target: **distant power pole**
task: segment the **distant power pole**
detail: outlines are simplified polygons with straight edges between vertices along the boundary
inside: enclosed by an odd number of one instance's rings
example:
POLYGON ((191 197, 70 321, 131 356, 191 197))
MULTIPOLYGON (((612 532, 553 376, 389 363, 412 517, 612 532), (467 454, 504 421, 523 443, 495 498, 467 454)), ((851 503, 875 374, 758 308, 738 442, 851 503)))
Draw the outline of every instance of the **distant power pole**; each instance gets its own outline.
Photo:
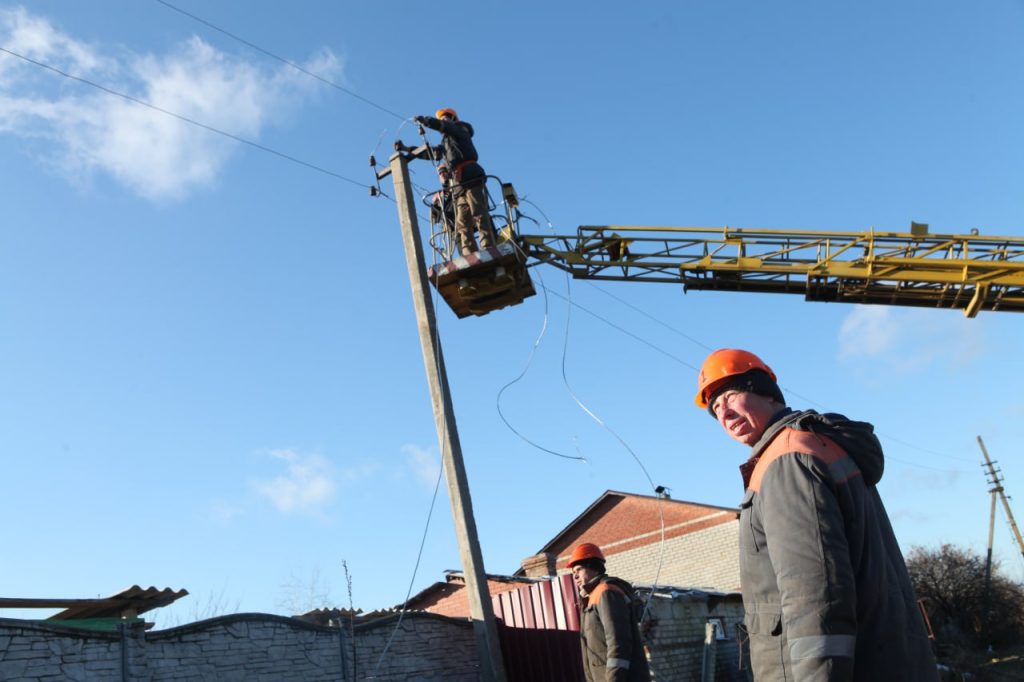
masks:
POLYGON ((991 599, 991 577, 994 533, 997 495, 1001 500, 1011 528, 1016 538, 1019 550, 1024 554, 1024 541, 1017 526, 1002 484, 1001 471, 995 468, 995 464, 990 458, 980 434, 977 439, 985 461, 983 466, 987 468, 987 481, 991 487, 989 491, 991 495, 990 518, 985 569, 985 577, 983 607, 986 622, 982 624, 986 634, 989 628, 988 620, 990 611, 989 607, 991 599))
POLYGON ((993 495, 998 494, 1007 516, 1009 524, 1016 539, 1019 551, 1024 555, 1024 540, 1016 523, 1002 484, 1002 480, 999 475, 1001 471, 996 469, 992 460, 990 459, 982 439, 979 435, 977 439, 985 460, 991 478, 990 483, 993 487, 990 491, 993 495))
POLYGON ((444 471, 449 493, 469 601, 471 619, 476 634, 481 664, 481 679, 485 682, 505 682, 506 678, 496 622, 491 601, 474 519, 470 494, 447 379, 442 351, 436 333, 436 318, 426 279, 426 267, 417 221, 406 156, 397 152, 389 159, 390 171, 393 180, 419 333, 441 451, 444 471))

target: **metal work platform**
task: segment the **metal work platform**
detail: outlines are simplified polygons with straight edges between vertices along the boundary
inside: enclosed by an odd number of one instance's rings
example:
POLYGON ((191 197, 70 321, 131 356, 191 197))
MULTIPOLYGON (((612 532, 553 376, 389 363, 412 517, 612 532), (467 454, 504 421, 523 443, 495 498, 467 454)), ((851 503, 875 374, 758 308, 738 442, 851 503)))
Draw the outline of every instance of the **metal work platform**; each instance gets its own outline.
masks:
POLYGON ((458 317, 463 318, 472 315, 481 316, 493 311, 521 302, 536 293, 526 269, 525 259, 514 242, 507 241, 465 256, 455 257, 451 260, 428 269, 428 278, 458 317))

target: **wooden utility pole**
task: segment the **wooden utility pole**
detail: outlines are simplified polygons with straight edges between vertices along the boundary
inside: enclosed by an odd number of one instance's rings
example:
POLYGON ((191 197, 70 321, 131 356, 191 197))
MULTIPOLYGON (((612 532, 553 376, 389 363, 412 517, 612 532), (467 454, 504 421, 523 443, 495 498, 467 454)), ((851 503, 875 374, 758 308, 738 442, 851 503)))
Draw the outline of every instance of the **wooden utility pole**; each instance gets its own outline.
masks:
POLYGON ((481 554, 466 474, 447 379, 442 351, 436 333, 436 316, 427 283, 425 263, 406 156, 398 152, 388 160, 393 180, 419 333, 441 452, 470 606, 470 613, 477 640, 481 665, 481 679, 485 682, 505 682, 506 678, 496 623, 481 554))

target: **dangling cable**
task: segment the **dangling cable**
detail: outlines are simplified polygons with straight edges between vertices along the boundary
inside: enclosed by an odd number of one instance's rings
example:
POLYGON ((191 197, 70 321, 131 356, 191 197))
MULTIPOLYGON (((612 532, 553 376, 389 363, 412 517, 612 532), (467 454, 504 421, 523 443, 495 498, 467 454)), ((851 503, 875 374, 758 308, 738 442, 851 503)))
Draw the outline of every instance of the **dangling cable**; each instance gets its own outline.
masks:
MULTIPOLYGON (((600 426, 616 439, 620 444, 632 457, 643 473, 653 492, 657 495, 656 487, 646 467, 636 453, 622 437, 581 401, 573 390, 567 378, 566 365, 572 305, 568 305, 566 315, 566 327, 562 359, 562 374, 563 382, 570 396, 583 411, 588 415, 600 426)), ((642 624, 648 613, 664 562, 666 537, 663 504, 657 504, 660 526, 659 559, 651 589, 651 596, 646 602, 638 622, 642 624)), ((565 273, 568 299, 571 303, 571 280, 569 273, 565 273)))
MULTIPOLYGON (((576 451, 581 453, 577 456, 567 455, 543 446, 526 437, 509 422, 504 413, 501 406, 502 397, 506 390, 524 378, 531 366, 536 352, 547 331, 549 316, 549 305, 548 290, 539 272, 535 270, 543 294, 544 306, 544 313, 541 329, 528 355, 527 360, 520 374, 501 388, 496 397, 496 406, 499 416, 508 429, 526 443, 544 452, 561 458, 589 463, 577 446, 576 451)), ((514 239, 510 242, 519 253, 525 263, 528 256, 514 239)), ((548 226, 553 232, 553 227, 549 220, 548 226)))
POLYGON ((530 368, 537 349, 546 332, 549 318, 547 289, 542 278, 538 275, 542 291, 544 295, 544 315, 541 330, 529 352, 526 363, 518 376, 503 386, 499 391, 496 398, 496 406, 499 416, 509 430, 526 443, 542 451, 560 458, 579 461, 589 463, 584 455, 574 456, 561 453, 543 446, 526 437, 509 422, 504 413, 501 406, 502 397, 506 390, 524 378, 530 368))
MULTIPOLYGON (((447 435, 448 418, 444 418, 440 440, 441 444, 441 460, 438 473, 416 559, 409 585, 395 627, 392 631, 383 649, 371 674, 367 679, 375 679, 394 638, 401 626, 416 578, 424 549, 433 512, 435 508, 439 488, 444 472, 443 462, 448 440, 447 435)), ((434 339, 435 347, 438 351, 435 357, 435 367, 439 374, 441 369, 440 332, 440 326, 436 314, 439 294, 436 286, 433 295, 433 306, 435 311, 434 322, 434 339)), ((443 384, 441 390, 441 404, 443 408, 447 403, 443 384)), ((435 270, 439 264, 435 250, 433 266, 435 270)))
MULTIPOLYGON (((566 331, 563 345, 562 366, 562 376, 564 384, 569 394, 580 408, 620 443, 632 457, 643 473, 653 492, 657 495, 657 489, 646 467, 636 453, 618 433, 606 424, 578 398, 568 381, 566 370, 566 364, 571 314, 572 307, 576 306, 571 297, 571 279, 568 272, 565 272, 567 296, 566 331)), ((642 623, 647 616, 650 606, 663 567, 666 546, 665 523, 663 504, 657 504, 660 526, 659 560, 651 588, 651 596, 646 602, 638 622, 642 623)), ((542 209, 535 203, 525 198, 519 199, 536 208, 548 223, 548 227, 553 230, 552 224, 542 209)))
POLYGON ((406 608, 415 582, 426 541, 433 511, 435 506, 440 483, 443 477, 443 465, 439 470, 425 524, 424 529, 412 575, 402 607, 399 612, 399 616, 394 629, 391 633, 382 651, 372 672, 367 679, 376 679, 376 675, 379 670, 396 634, 400 628, 406 612, 406 608))

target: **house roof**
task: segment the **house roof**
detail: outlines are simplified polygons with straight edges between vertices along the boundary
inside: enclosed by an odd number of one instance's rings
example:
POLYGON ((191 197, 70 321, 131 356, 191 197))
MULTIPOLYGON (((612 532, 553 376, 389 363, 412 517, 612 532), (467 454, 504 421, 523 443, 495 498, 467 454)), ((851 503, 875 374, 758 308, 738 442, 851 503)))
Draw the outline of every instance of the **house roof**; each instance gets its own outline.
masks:
POLYGON ((46 620, 82 620, 87 619, 133 617, 138 616, 148 611, 168 605, 188 594, 187 590, 172 591, 169 587, 159 590, 154 587, 142 588, 136 584, 108 598, 87 599, 7 598, 0 599, 0 608, 65 608, 46 620))
MULTIPOLYGON (((607 490, 540 549, 539 554, 548 553, 558 556, 569 551, 571 543, 581 539, 598 543, 608 554, 628 548, 625 543, 634 546, 660 540, 663 522, 666 535, 675 537, 699 530, 707 525, 736 519, 739 513, 738 508, 718 506, 654 496, 607 490), (617 507, 627 504, 631 511, 618 515, 627 517, 611 521, 617 507)), ((521 567, 514 575, 519 576, 526 572, 521 567)))

